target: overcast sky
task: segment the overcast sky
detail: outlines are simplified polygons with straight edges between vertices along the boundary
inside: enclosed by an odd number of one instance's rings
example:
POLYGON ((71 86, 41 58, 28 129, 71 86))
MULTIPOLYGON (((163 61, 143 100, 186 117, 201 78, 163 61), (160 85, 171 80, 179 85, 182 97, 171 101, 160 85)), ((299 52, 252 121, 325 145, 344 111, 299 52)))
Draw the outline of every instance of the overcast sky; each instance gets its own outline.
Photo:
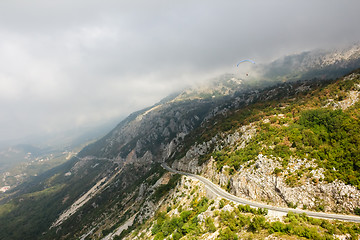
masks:
POLYGON ((193 1, 146 0, 142 1, 132 0, 97 1, 91 0, 30 0, 0 0, 0 140, 19 138, 36 133, 51 133, 84 126, 91 126, 124 116, 134 111, 153 104, 173 91, 193 82, 212 78, 222 73, 231 72, 239 59, 250 58, 264 63, 282 55, 318 48, 331 47, 358 42, 360 38, 360 0, 316 0, 312 1, 266 0, 203 0, 193 1))

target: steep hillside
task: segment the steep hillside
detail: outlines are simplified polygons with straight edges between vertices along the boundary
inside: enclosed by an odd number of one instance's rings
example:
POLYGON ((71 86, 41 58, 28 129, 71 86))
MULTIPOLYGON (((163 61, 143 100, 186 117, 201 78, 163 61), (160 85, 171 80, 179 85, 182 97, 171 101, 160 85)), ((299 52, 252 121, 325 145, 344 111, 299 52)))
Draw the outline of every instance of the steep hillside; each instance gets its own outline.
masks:
POLYGON ((307 214, 295 214, 291 212, 283 216, 263 208, 256 209, 246 205, 234 204, 234 203, 218 197, 203 186, 199 181, 183 176, 174 189, 171 190, 168 195, 161 200, 161 205, 154 216, 144 223, 138 222, 133 225, 130 229, 123 230, 113 239, 133 239, 137 240, 144 239, 218 239, 222 240, 235 239, 345 239, 357 239, 360 233, 360 224, 337 221, 331 221, 312 218, 305 215, 307 214))
POLYGON ((120 162, 131 161, 144 157, 153 161, 161 162, 169 158, 174 152, 175 148, 189 132, 200 126, 205 119, 209 119, 223 111, 225 107, 237 91, 246 92, 249 87, 243 86, 242 81, 230 74, 226 74, 205 85, 201 85, 196 88, 188 89, 178 94, 172 96, 149 108, 133 113, 102 139, 94 144, 90 145, 80 152, 79 157, 91 156, 102 158, 116 159, 120 162))
MULTIPOLYGON (((130 115, 105 137, 83 149, 77 156, 67 163, 40 176, 31 181, 12 190, 1 199, 0 222, 4 230, 0 232, 0 238, 27 239, 60 239, 72 236, 79 237, 90 232, 92 236, 103 236, 141 209, 148 208, 147 212, 151 213, 155 211, 155 203, 150 203, 146 199, 157 199, 157 195, 161 196, 166 192, 157 192, 153 186, 165 171, 160 167, 159 163, 167 159, 175 153, 177 148, 187 134, 202 124, 205 119, 209 119, 223 111, 224 107, 232 96, 227 92, 223 92, 214 98, 207 95, 193 99, 177 95, 148 108, 130 115), (23 224, 22 231, 16 231, 18 224, 23 224), (49 206, 46 211, 42 210, 43 206, 49 206)), ((220 81, 234 81, 226 78, 220 81)))
POLYGON ((268 99, 238 110, 230 111, 224 116, 220 116, 198 129, 186 139, 189 144, 183 150, 185 157, 180 155, 174 160, 173 167, 183 170, 202 174, 223 186, 231 192, 236 195, 284 206, 299 207, 313 210, 343 212, 352 212, 360 210, 360 184, 359 145, 360 117, 358 97, 360 93, 360 75, 358 71, 345 77, 329 83, 316 81, 287 84, 272 90, 266 90, 272 95, 258 94, 263 97, 267 95, 268 99))
MULTIPOLYGON (((174 168, 201 174, 221 185, 230 192, 236 195, 259 201, 263 201, 278 205, 348 213, 357 213, 359 207, 359 172, 358 157, 359 107, 358 99, 359 73, 355 72, 337 81, 329 78, 286 82, 264 88, 245 83, 231 75, 223 75, 209 86, 202 86, 176 94, 146 109, 133 113, 102 139, 84 148, 78 155, 62 165, 44 173, 8 192, 0 200, 0 239, 114 239, 127 226, 137 226, 151 220, 155 213, 171 195, 175 186, 181 187, 180 176, 167 173, 159 164, 165 161, 171 163, 174 168)), ((183 203, 193 209, 191 218, 182 219, 192 227, 188 220, 195 221, 208 203, 195 188, 193 195, 198 195, 197 204, 183 203)), ((224 230, 216 231, 215 237, 219 237, 224 230)), ((253 214, 246 226, 252 222, 253 214)), ((321 234, 326 233, 323 227, 321 234)))
MULTIPOLYGON (((228 108, 225 113, 210 120, 185 137, 183 148, 172 160, 172 166, 178 169, 201 174, 235 195, 276 205, 320 211, 333 211, 343 213, 354 212, 360 214, 360 203, 358 153, 359 110, 360 70, 335 81, 305 81, 283 85, 258 92, 253 99, 253 103, 239 109, 228 108)), ((266 210, 256 209, 241 205, 237 205, 218 198, 197 183, 192 183, 190 179, 183 178, 176 188, 163 198, 161 206, 155 215, 143 224, 135 224, 130 230, 119 232, 120 236, 114 239, 145 239, 226 239, 260 238, 281 239, 358 239, 360 232, 360 224, 345 223, 314 219, 307 216, 290 213, 283 217, 272 212, 268 214, 266 210)))

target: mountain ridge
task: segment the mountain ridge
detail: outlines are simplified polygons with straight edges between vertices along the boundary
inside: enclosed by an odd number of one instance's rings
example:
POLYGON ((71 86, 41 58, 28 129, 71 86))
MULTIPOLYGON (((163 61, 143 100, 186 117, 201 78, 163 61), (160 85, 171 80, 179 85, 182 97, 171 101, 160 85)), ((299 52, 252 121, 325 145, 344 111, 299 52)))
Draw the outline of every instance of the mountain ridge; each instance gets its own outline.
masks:
MULTIPOLYGON (((177 163, 183 158, 188 171, 202 170, 200 165, 206 163, 212 155, 217 144, 207 143, 224 130, 229 132, 235 127, 247 126, 263 117, 264 112, 271 108, 275 111, 288 108, 282 99, 290 99, 298 93, 299 98, 309 96, 328 85, 334 84, 335 80, 310 79, 312 80, 296 80, 282 83, 275 80, 267 87, 252 86, 245 82, 235 81, 237 84, 231 92, 232 85, 225 89, 226 84, 215 84, 215 90, 193 90, 183 93, 175 94, 156 104, 132 114, 117 125, 113 130, 100 140, 87 146, 75 157, 65 164, 43 174, 32 181, 13 190, 5 197, 1 197, 0 222, 5 230, 0 233, 1 238, 11 237, 15 239, 67 239, 85 237, 94 239, 108 235, 128 219, 136 214, 135 222, 140 223, 152 218, 161 205, 162 199, 166 198, 169 191, 176 186, 179 176, 168 174, 161 168, 160 163, 165 161, 177 163), (86 203, 56 226, 49 227, 79 199, 86 196, 86 203), (95 186, 104 186, 95 195, 88 192, 95 186), (16 232, 16 223, 25 225, 22 232, 16 232), (203 147, 198 147, 192 156, 188 151, 204 143, 203 147), (50 206, 46 211, 40 210, 43 204, 50 206), (221 91, 214 95, 218 87, 221 91), (28 207, 29 211, 21 212, 28 207), (197 161, 199 155, 204 156, 197 161), (271 105, 279 101, 274 107, 271 105), (29 219, 33 219, 26 226, 29 219), (250 112, 252 106, 255 110, 250 112), (39 228, 34 228, 34 223, 39 228), (231 118, 237 115, 237 119, 231 118)), ((212 174, 221 177, 221 186, 234 190, 230 172, 237 171, 239 166, 231 170, 234 165, 226 167, 227 159, 221 168, 225 171, 224 176, 217 175, 216 166, 212 174)), ((273 124, 283 121, 281 117, 271 118, 265 117, 273 124)), ((255 154, 251 153, 250 166, 256 168, 255 154)), ((335 102, 339 102, 345 99, 340 90, 335 102)), ((226 80, 234 81, 232 75, 224 75, 226 80)), ((235 135, 227 141, 240 141, 235 135)), ((251 142, 244 142, 245 148, 251 142)), ((214 139, 220 143, 222 139, 214 139)))

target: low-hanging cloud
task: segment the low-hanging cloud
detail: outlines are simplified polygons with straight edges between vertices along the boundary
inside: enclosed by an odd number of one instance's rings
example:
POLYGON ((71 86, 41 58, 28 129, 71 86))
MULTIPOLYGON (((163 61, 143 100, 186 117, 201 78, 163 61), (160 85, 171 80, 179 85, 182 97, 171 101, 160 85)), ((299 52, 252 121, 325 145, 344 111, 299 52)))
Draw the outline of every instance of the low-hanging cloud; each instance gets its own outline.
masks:
POLYGON ((313 1, 287 1, 283 0, 265 1, 220 1, 212 0, 188 1, 108 1, 102 2, 90 0, 84 1, 36 1, 5 0, 0 2, 0 140, 21 137, 38 132, 56 132, 81 126, 99 124, 109 119, 118 118, 146 106, 153 104, 173 91, 192 83, 216 76, 218 74, 231 71, 238 60, 246 58, 256 59, 258 63, 269 61, 284 54, 323 47, 332 47, 352 43, 360 40, 360 34, 358 30, 360 2, 356 0, 340 1, 325 0, 313 1))

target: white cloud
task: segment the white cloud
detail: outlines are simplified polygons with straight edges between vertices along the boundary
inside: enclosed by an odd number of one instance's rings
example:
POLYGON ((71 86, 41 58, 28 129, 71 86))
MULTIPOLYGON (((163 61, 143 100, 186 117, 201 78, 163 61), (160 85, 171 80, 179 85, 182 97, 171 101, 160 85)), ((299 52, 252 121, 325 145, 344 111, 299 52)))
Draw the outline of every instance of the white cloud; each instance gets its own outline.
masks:
POLYGON ((103 120, 118 117, 154 103, 172 91, 192 83, 214 77, 221 72, 232 71, 232 67, 239 59, 248 58, 255 59, 259 62, 268 60, 285 53, 353 42, 360 39, 358 28, 360 1, 350 0, 341 2, 332 0, 306 1, 265 0, 245 1, 230 0, 226 1, 210 0, 173 2, 160 0, 150 1, 111 1, 101 2, 93 0, 81 1, 57 0, 53 1, 35 0, 30 2, 22 0, 3 0, 0 4, 0 105, 2 113, 0 117, 0 139, 19 137, 39 131, 58 131, 80 125, 94 124, 103 120))

